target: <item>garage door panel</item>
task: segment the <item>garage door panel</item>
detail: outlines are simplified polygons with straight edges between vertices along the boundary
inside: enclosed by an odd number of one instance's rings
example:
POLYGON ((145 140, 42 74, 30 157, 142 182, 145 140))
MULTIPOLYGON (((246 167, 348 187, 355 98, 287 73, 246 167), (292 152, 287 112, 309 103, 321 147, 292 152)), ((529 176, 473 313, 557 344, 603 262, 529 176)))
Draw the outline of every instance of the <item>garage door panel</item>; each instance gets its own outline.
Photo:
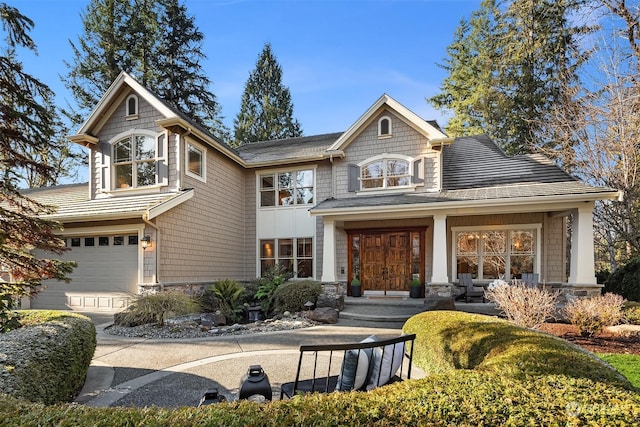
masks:
POLYGON ((114 236, 97 235, 93 237, 94 246, 86 246, 87 236, 66 239, 71 249, 59 257, 64 260, 76 260, 77 266, 70 276, 72 280, 68 283, 55 280, 49 280, 42 282, 47 288, 32 301, 32 308, 70 308, 80 310, 117 310, 126 307, 131 296, 137 292, 138 274, 138 253, 137 236, 132 241, 131 245, 126 235, 124 239, 118 239, 123 245, 114 245, 114 236), (108 237, 108 245, 99 245, 98 242, 106 243, 108 237))

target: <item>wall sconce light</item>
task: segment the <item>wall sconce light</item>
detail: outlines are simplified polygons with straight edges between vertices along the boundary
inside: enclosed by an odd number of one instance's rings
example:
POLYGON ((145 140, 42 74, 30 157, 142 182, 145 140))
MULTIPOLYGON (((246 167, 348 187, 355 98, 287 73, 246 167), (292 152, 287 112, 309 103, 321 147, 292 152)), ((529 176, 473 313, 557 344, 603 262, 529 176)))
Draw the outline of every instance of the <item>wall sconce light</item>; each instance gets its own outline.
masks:
POLYGON ((151 245, 151 239, 149 235, 147 235, 143 237, 140 242, 142 249, 145 250, 151 245))

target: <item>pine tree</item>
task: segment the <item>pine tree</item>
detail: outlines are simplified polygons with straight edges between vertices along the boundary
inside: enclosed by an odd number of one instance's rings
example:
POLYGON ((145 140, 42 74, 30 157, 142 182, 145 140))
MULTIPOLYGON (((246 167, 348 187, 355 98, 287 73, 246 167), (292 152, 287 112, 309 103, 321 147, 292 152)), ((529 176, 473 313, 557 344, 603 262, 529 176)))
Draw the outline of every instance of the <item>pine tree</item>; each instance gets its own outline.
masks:
POLYGON ((137 78, 145 86, 179 110, 188 115, 220 138, 228 138, 229 130, 223 125, 220 107, 214 93, 209 90, 211 83, 204 73, 201 62, 206 57, 202 51, 203 34, 198 30, 194 18, 189 16, 185 6, 179 4, 179 0, 92 0, 83 15, 84 35, 79 38, 77 44, 70 42, 74 53, 72 62, 66 64, 69 70, 64 82, 75 98, 76 105, 64 113, 78 125, 96 105, 101 97, 122 70, 137 78))
POLYGON ((577 70, 587 55, 579 49, 577 38, 590 31, 588 27, 570 24, 568 19, 584 2, 580 0, 517 0, 503 2, 499 8, 494 0, 485 0, 474 14, 468 26, 460 25, 453 44, 449 46, 448 55, 444 67, 449 73, 443 83, 442 92, 429 100, 437 108, 452 111, 454 115, 450 126, 452 135, 481 129, 495 139, 508 154, 531 152, 554 144, 554 137, 543 132, 552 106, 559 102, 571 102, 569 87, 577 81, 577 70))
POLYGON ((0 270, 9 271, 13 280, 9 282, 0 281, 0 333, 12 328, 12 309, 16 297, 33 294, 41 280, 47 278, 65 279, 74 264, 52 259, 36 259, 31 251, 38 249, 60 254, 64 249, 64 242, 54 234, 58 224, 39 218, 44 214, 50 212, 51 208, 37 203, 21 194, 18 187, 22 181, 24 171, 49 179, 56 173, 56 169, 39 158, 38 154, 51 152, 52 148, 56 150, 54 138, 57 118, 53 102, 53 94, 48 87, 24 71, 16 56, 16 48, 20 47, 35 51, 36 46, 27 33, 33 26, 33 22, 16 9, 0 2, 0 19, 6 32, 6 50, 0 57, 0 270))
POLYGON ((302 135, 301 127, 298 121, 293 118, 293 106, 289 89, 282 84, 282 70, 271 50, 271 45, 267 43, 260 55, 255 67, 246 83, 242 98, 240 111, 234 121, 235 143, 240 144, 250 142, 297 137, 302 135))

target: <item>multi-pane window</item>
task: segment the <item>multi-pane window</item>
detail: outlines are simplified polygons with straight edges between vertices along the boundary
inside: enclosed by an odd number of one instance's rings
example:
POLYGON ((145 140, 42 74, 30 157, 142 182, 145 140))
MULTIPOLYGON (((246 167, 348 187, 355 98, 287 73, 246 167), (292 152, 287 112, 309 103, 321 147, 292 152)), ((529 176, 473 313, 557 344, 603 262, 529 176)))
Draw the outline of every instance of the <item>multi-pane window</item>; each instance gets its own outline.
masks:
POLYGON ((205 180, 205 149, 199 145, 189 142, 186 145, 186 160, 187 164, 186 167, 187 175, 192 176, 201 180, 205 180))
POLYGON ((156 184, 156 146, 155 139, 148 136, 140 135, 132 135, 121 140, 115 143, 113 149, 113 159, 115 182, 116 188, 132 188, 148 186, 156 184))
POLYGON ((361 173, 360 180, 362 189, 381 189, 401 187, 405 187, 411 185, 411 180, 410 161, 403 159, 389 158, 376 160, 361 166, 361 173))
POLYGON ((259 179, 260 185, 260 207, 279 206, 305 205, 314 203, 314 175, 313 170, 300 170, 296 171, 291 171, 260 175, 259 179))
POLYGON ((271 268, 278 264, 285 270, 293 274, 293 277, 302 278, 308 278, 313 277, 313 249, 312 238, 288 238, 284 239, 270 239, 260 240, 260 251, 261 277, 271 268))
POLYGON ((523 273, 533 273, 535 256, 535 230, 492 230, 490 231, 465 231, 456 233, 456 257, 457 273, 471 273, 474 278, 482 280, 520 278, 523 273))

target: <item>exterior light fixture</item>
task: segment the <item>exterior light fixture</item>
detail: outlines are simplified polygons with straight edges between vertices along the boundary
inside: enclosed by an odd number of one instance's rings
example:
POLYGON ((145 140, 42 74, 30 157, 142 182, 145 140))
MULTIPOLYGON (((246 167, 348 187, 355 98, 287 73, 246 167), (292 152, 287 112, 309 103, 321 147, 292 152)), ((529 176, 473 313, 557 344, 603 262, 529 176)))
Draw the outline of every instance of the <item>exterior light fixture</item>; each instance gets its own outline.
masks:
POLYGON ((268 376, 260 365, 251 365, 248 370, 247 374, 242 377, 240 384, 239 399, 246 399, 259 402, 262 400, 272 400, 272 392, 268 376))
POLYGON ((151 237, 148 235, 147 235, 143 237, 140 242, 142 249, 145 250, 151 245, 151 237))

